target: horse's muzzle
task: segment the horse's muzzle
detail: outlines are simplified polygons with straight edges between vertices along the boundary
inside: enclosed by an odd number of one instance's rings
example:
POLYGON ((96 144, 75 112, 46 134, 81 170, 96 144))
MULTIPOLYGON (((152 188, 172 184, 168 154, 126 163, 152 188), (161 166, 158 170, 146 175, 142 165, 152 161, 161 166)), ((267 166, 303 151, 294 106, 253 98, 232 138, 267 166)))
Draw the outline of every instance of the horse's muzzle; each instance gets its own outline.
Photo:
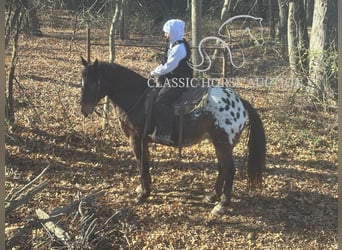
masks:
POLYGON ((89 104, 86 104, 82 103, 81 106, 81 112, 86 118, 93 110, 93 105, 89 104))

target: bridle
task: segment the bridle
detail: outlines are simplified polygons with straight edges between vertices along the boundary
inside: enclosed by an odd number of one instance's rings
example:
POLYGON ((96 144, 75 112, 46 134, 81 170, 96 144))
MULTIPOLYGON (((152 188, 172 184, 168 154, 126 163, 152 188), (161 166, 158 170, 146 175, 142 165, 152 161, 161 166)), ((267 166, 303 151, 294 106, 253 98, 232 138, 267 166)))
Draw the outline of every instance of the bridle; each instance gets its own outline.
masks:
MULTIPOLYGON (((127 111, 122 114, 111 119, 112 120, 114 121, 119 120, 124 117, 128 116, 131 112, 133 112, 138 105, 140 101, 144 98, 147 93, 148 93, 149 87, 147 86, 145 90, 143 92, 139 97, 135 103, 127 109, 127 111)), ((100 95, 101 80, 101 76, 100 75, 97 81, 96 94, 96 99, 97 101, 100 95)), ((93 111, 99 116, 102 117, 104 116, 98 111, 94 109, 93 111)), ((97 105, 99 105, 98 103, 97 105)))

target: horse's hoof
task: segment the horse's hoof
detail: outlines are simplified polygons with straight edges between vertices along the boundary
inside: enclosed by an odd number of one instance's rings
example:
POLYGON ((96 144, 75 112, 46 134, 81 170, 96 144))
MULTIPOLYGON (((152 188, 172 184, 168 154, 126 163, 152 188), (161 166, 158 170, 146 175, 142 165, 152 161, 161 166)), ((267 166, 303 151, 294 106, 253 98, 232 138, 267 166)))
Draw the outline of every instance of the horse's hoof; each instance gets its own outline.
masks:
POLYGON ((209 203, 213 203, 218 201, 218 199, 217 195, 213 194, 207 194, 209 195, 205 195, 205 198, 204 196, 203 201, 209 203))
POLYGON ((143 204, 145 201, 146 203, 146 201, 148 197, 148 195, 144 194, 139 194, 141 195, 137 195, 139 196, 135 198, 135 204, 138 205, 143 204))
POLYGON ((143 191, 142 186, 143 185, 138 185, 136 189, 135 190, 136 193, 141 193, 143 191))
POLYGON ((134 201, 135 205, 139 205, 143 204, 146 200, 147 199, 143 199, 140 197, 138 197, 134 199, 134 201))
POLYGON ((217 216, 221 216, 226 212, 226 208, 220 203, 218 203, 211 211, 211 215, 217 216))

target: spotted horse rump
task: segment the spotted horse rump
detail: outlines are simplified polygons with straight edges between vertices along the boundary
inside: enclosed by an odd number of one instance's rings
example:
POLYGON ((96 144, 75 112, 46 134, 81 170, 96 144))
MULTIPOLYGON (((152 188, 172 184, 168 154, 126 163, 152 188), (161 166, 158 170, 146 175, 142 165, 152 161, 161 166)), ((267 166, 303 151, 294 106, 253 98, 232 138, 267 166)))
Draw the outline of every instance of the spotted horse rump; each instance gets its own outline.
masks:
POLYGON ((213 86, 209 91, 207 102, 207 105, 205 109, 206 112, 212 115, 216 127, 222 129, 227 136, 230 144, 232 145, 235 144, 239 137, 247 122, 247 113, 243 104, 240 98, 234 93, 232 89, 225 87, 213 86))

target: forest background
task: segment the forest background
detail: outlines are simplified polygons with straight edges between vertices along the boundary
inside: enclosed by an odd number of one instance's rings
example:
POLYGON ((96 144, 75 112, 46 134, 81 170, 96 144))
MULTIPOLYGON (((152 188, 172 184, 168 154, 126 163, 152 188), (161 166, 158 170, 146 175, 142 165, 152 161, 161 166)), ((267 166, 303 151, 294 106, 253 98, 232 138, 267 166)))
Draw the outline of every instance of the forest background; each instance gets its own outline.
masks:
MULTIPOLYGON (((337 0, 274 1, 270 0, 192 1, 152 1, 107 0, 81 1, 5 0, 6 139, 6 247, 18 246, 22 249, 43 249, 55 247, 91 249, 192 248, 210 249, 215 248, 254 249, 337 249, 337 8, 337 0), (194 62, 199 41, 206 36, 216 36, 221 23, 237 15, 249 15, 263 18, 263 34, 254 38, 239 36, 251 22, 244 20, 229 27, 227 31, 238 39, 229 41, 231 48, 242 48, 246 56, 246 62, 242 68, 234 68, 222 49, 210 49, 214 64, 207 76, 229 78, 235 91, 253 104, 262 116, 267 136, 267 169, 265 173, 263 190, 255 193, 247 192, 243 174, 246 140, 243 136, 235 151, 238 176, 235 181, 232 207, 223 218, 212 218, 209 214, 211 204, 201 201, 202 195, 212 189, 216 173, 214 151, 209 141, 184 149, 183 159, 179 161, 171 148, 151 144, 152 171, 154 192, 149 203, 137 207, 130 204, 139 179, 127 141, 120 132, 110 106, 102 102, 96 113, 86 120, 81 116, 79 107, 81 70, 80 55, 89 56, 91 60, 115 61, 147 77, 151 69, 157 65, 164 46, 161 32, 163 23, 170 18, 181 18, 187 22, 186 37, 193 46, 194 62), (257 45, 261 39, 265 40, 262 46, 257 45), (57 231, 48 227, 52 224, 57 231)), ((220 45, 207 44, 212 47, 220 45)))

